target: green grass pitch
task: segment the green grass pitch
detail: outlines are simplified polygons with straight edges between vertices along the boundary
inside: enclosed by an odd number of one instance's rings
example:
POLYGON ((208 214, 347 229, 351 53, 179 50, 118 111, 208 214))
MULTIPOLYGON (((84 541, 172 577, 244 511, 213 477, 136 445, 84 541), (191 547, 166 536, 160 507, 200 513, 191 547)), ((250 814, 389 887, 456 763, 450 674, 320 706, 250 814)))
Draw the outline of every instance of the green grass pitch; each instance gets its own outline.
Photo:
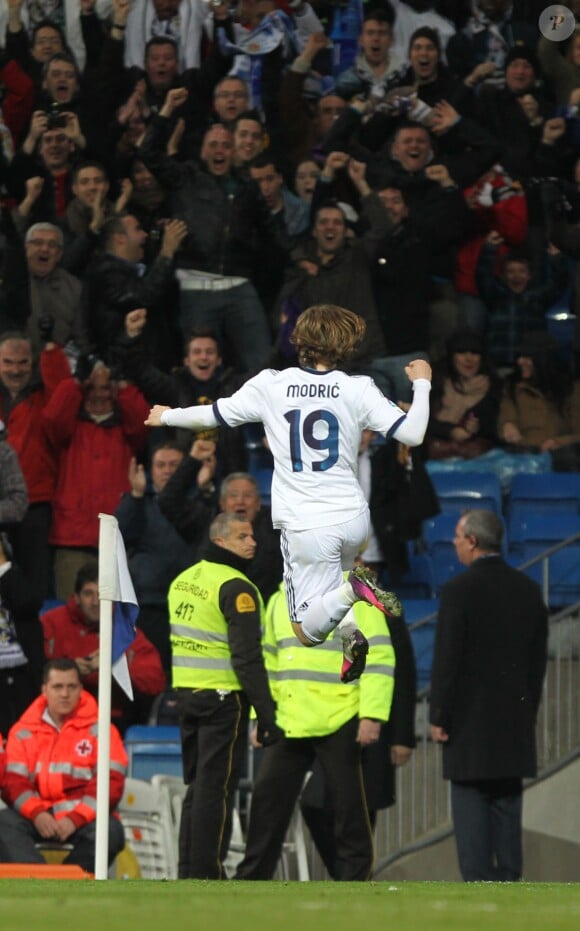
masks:
POLYGON ((490 928, 499 931, 549 931, 580 928, 580 884, 486 884, 383 882, 361 884, 305 883, 168 882, 124 881, 54 881, 1 879, 0 884, 0 931, 372 931, 477 931, 490 928))

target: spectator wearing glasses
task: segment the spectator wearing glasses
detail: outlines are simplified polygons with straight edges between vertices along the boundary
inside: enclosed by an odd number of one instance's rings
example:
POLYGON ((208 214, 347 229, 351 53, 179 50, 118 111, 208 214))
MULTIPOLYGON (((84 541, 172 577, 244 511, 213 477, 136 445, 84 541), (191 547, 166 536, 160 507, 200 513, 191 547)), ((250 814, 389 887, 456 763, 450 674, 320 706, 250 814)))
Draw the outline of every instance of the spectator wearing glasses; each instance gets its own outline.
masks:
MULTIPOLYGON (((5 257, 3 291, 5 328, 22 330, 29 339, 34 358, 38 358, 44 344, 53 340, 62 347, 68 346, 73 354, 88 349, 88 335, 86 327, 86 314, 81 283, 79 279, 61 267, 63 252, 63 234, 61 229, 52 223, 35 223, 27 230, 24 245, 17 238, 13 238, 5 257)), ((30 187, 41 179, 31 179, 30 187)))
POLYGON ((282 77, 280 92, 280 119, 285 131, 285 141, 289 159, 294 165, 307 158, 313 158, 320 166, 325 161, 322 152, 322 140, 340 114, 347 108, 346 100, 331 91, 313 100, 306 96, 305 85, 317 55, 326 49, 329 41, 324 32, 310 34, 304 48, 282 77))
POLYGON ((5 52, 7 59, 16 61, 33 81, 37 91, 41 89, 43 67, 54 55, 66 51, 65 41, 61 28, 54 22, 48 19, 42 19, 34 27, 31 33, 25 28, 22 15, 24 2, 15 2, 10 4, 8 11, 8 20, 5 35, 5 52))
POLYGON ((216 86, 213 97, 213 105, 217 120, 227 128, 233 130, 235 121, 239 116, 250 108, 250 94, 248 86, 242 78, 231 76, 226 76, 216 86))
POLYGON ((15 220, 21 229, 36 221, 53 221, 64 216, 68 204, 72 198, 71 185, 71 174, 76 149, 74 143, 64 127, 49 127, 47 115, 42 111, 34 111, 28 133, 21 148, 16 154, 10 166, 6 182, 9 191, 19 204, 15 220), (44 183, 37 188, 28 186, 27 181, 40 178, 44 183))

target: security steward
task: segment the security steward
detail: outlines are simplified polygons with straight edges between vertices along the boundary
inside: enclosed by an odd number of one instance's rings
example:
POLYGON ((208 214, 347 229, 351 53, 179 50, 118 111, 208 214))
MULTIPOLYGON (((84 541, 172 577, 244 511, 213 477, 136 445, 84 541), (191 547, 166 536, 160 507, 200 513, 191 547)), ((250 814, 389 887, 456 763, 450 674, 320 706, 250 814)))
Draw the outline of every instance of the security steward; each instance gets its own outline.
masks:
POLYGON ((268 880, 273 876, 287 830, 306 775, 316 760, 321 764, 334 808, 334 837, 335 847, 334 878, 344 881, 364 881, 370 879, 373 860, 373 841, 363 783, 360 749, 378 744, 382 724, 389 719, 394 683, 395 656, 385 616, 375 608, 360 603, 355 606, 356 621, 369 641, 371 661, 359 681, 344 684, 336 676, 342 661, 342 642, 339 636, 330 637, 313 650, 301 645, 291 632, 283 586, 268 602, 264 643, 266 663, 277 707, 277 721, 286 735, 262 759, 254 785, 245 854, 234 878, 241 880, 268 880))
POLYGON ((255 708, 261 744, 267 746, 284 736, 275 723, 276 713, 262 656, 261 635, 264 607, 260 594, 244 573, 245 567, 254 554, 256 546, 250 521, 235 513, 220 513, 210 525, 210 543, 202 560, 178 576, 170 586, 168 596, 172 651, 172 685, 177 689, 185 781, 188 786, 182 812, 179 843, 179 878, 217 879, 223 877, 223 862, 229 845, 234 794, 245 763, 250 705, 255 708))

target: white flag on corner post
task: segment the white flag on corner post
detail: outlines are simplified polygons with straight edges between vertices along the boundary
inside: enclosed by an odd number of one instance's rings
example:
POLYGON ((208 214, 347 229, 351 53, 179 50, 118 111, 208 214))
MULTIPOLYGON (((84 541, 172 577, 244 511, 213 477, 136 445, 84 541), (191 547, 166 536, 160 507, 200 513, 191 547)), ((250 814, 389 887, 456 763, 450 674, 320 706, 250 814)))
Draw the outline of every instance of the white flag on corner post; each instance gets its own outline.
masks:
POLYGON ((133 701, 133 692, 125 652, 133 642, 136 635, 135 624, 139 611, 133 584, 129 573, 124 543, 116 518, 111 515, 100 514, 99 557, 99 596, 101 601, 109 601, 113 603, 112 621, 112 674, 125 693, 133 701))
POLYGON ((124 543, 115 516, 99 513, 99 577, 98 582, 100 606, 98 702, 97 804, 96 817, 95 874, 97 880, 107 880, 110 779, 111 679, 112 674, 132 700, 133 695, 125 652, 135 638, 135 622, 139 611, 134 590, 128 569, 124 543))

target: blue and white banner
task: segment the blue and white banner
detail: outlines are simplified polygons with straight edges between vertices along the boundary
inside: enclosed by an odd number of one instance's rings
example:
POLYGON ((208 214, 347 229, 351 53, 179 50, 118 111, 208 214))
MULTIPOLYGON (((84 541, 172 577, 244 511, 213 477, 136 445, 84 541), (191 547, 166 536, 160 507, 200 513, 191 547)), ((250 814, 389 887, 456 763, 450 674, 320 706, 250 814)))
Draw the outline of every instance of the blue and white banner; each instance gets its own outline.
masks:
POLYGON ((235 54, 254 56, 262 56, 268 54, 278 47, 281 43, 285 43, 285 50, 298 52, 298 43, 296 30, 293 19, 281 10, 277 10, 268 14, 251 32, 238 33, 235 44, 229 41, 223 29, 218 29, 218 40, 222 50, 235 54))

